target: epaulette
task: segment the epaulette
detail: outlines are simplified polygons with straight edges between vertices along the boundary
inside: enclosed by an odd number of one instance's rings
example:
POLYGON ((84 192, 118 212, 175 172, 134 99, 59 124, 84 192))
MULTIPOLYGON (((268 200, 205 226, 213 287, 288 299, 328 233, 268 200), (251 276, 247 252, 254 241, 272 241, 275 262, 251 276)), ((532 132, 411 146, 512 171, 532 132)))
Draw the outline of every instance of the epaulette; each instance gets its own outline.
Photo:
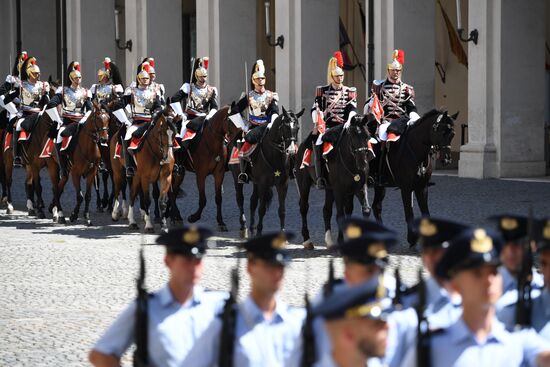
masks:
POLYGON ((55 93, 58 94, 62 94, 63 92, 63 88, 64 87, 60 86, 56 89, 55 93))
POLYGON ((324 89, 326 89, 326 86, 317 86, 316 89, 316 97, 319 97, 323 95, 324 89))
POLYGON ((379 86, 383 84, 384 82, 384 80, 374 80, 373 83, 373 85, 375 85, 379 86))

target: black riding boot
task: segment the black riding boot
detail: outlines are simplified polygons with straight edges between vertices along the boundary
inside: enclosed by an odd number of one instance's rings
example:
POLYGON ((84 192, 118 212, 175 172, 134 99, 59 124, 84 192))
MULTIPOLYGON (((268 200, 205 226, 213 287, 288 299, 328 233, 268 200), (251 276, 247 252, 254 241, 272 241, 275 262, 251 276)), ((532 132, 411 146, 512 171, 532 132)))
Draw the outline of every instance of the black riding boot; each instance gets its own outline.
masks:
POLYGON ((317 145, 313 141, 313 150, 312 148, 314 164, 316 180, 316 185, 317 189, 322 190, 326 188, 326 181, 322 174, 322 153, 323 145, 317 145))
POLYGON ((60 179, 64 177, 67 177, 67 155, 61 152, 62 143, 56 143, 55 145, 56 153, 57 155, 60 175, 60 179))
POLYGON ((378 168, 376 184, 378 186, 388 186, 389 183, 385 174, 385 170, 387 149, 387 142, 382 141, 384 142, 381 142, 381 147, 380 156, 378 164, 378 168))
POLYGON ((13 166, 16 167, 21 167, 22 165, 22 160, 20 154, 19 156, 18 148, 18 144, 19 132, 15 131, 15 129, 13 130, 12 145, 12 149, 14 157, 13 162, 13 166))
MULTIPOLYGON (((238 176, 238 183, 243 184, 248 184, 249 182, 249 178, 246 172, 246 165, 247 163, 244 157, 239 156, 239 162, 240 172, 238 176)), ((237 140, 237 147, 239 151, 241 150, 243 143, 243 141, 237 140)))
POLYGON ((135 174, 135 164, 132 153, 131 155, 128 148, 128 141, 123 139, 122 141, 123 149, 123 157, 125 161, 126 169, 126 177, 133 177, 135 174))

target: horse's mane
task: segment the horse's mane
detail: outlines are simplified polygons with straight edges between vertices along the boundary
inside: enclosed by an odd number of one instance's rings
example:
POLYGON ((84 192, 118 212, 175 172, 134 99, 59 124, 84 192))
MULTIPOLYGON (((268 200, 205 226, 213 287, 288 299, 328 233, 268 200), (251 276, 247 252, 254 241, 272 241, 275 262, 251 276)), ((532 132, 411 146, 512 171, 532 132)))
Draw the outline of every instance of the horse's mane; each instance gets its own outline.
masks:
POLYGON ((442 113, 442 111, 434 108, 422 116, 408 129, 407 130, 407 131, 411 129, 416 127, 421 126, 424 121, 431 120, 429 119, 435 116, 433 115, 437 115, 441 113, 442 113))

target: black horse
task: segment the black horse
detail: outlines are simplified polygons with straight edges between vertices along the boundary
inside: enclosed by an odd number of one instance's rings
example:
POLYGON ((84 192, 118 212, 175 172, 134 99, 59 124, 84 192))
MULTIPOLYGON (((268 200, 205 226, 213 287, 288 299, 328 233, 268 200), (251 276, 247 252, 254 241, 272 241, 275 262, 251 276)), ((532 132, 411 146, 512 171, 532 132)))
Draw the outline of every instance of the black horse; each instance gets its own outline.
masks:
MULTIPOLYGON (((363 215, 368 217, 370 213, 367 194, 367 181, 369 174, 369 159, 373 157, 368 152, 370 135, 367 128, 368 116, 355 115, 351 120, 348 128, 341 127, 327 131, 323 139, 335 142, 334 149, 327 155, 326 171, 322 170, 329 182, 325 190, 325 203, 323 209, 323 216, 325 228, 325 242, 328 248, 332 245, 331 224, 333 202, 336 204, 337 218, 338 222, 345 215, 350 216, 353 211, 353 201, 354 197, 358 198, 362 208, 363 215)), ((301 168, 302 159, 311 139, 306 139, 299 147, 295 168, 297 181, 300 193, 300 211, 302 219, 302 225, 303 247, 312 250, 314 246, 311 240, 308 227, 307 216, 309 208, 309 193, 315 179, 315 173, 312 166, 301 168)), ((340 243, 343 239, 343 234, 340 230, 337 235, 340 243)))
MULTIPOLYGON (((398 141, 388 144, 386 161, 389 165, 387 170, 391 179, 400 190, 408 229, 407 238, 409 243, 413 246, 414 236, 410 226, 414 217, 413 210, 412 194, 414 193, 420 210, 423 215, 429 216, 428 201, 428 188, 433 169, 431 161, 432 154, 439 154, 442 163, 447 166, 451 161, 451 142, 454 136, 454 121, 457 117, 459 112, 449 117, 448 112, 434 109, 428 112, 412 125, 405 130, 398 141)), ((375 184, 374 200, 372 206, 376 220, 382 223, 382 204, 385 194, 385 187, 375 184)), ((378 158, 370 162, 372 170, 378 169, 378 158)))
MULTIPOLYGON (((295 150, 299 126, 299 118, 303 115, 304 109, 297 114, 282 107, 283 113, 276 118, 270 128, 266 128, 264 133, 255 150, 250 157, 250 164, 247 169, 247 173, 253 183, 253 191, 250 201, 250 226, 249 231, 250 235, 261 235, 263 230, 263 219, 273 196, 272 187, 275 186, 277 191, 279 204, 278 212, 281 231, 285 226, 285 203, 288 187, 288 179, 295 150), (257 207, 259 216, 257 227, 255 225, 255 214, 257 207)), ((232 164, 230 168, 233 175, 238 204, 240 209, 241 231, 241 236, 246 238, 247 234, 243 228, 246 224, 243 207, 243 185, 238 183, 239 165, 232 164)))

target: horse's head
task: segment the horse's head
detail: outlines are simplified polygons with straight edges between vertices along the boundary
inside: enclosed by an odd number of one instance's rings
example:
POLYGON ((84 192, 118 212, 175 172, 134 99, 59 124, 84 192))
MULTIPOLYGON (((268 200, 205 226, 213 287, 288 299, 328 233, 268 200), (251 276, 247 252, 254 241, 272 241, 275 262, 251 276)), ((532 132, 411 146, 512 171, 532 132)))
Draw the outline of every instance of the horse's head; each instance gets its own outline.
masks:
POLYGON ((287 111, 283 106, 282 108, 283 113, 277 118, 281 119, 280 121, 280 128, 285 150, 287 154, 296 154, 297 150, 297 143, 299 128, 299 119, 303 114, 305 109, 303 109, 297 114, 291 111, 287 111))
POLYGON ((102 145, 107 145, 109 138, 109 133, 108 135, 110 121, 110 117, 108 112, 105 108, 94 101, 93 104, 93 108, 91 120, 93 120, 94 135, 97 135, 98 142, 102 145))
POLYGON ((356 166, 360 170, 366 170, 368 167, 368 142, 371 136, 368 130, 369 116, 367 115, 354 115, 351 120, 348 128, 349 140, 349 146, 355 159, 356 166))
POLYGON ((443 165, 447 165, 451 163, 451 143, 455 134, 454 129, 454 122, 458 115, 458 112, 453 115, 449 116, 447 111, 442 111, 437 116, 432 125, 432 128, 430 134, 430 139, 434 150, 439 151, 441 161, 443 165))

